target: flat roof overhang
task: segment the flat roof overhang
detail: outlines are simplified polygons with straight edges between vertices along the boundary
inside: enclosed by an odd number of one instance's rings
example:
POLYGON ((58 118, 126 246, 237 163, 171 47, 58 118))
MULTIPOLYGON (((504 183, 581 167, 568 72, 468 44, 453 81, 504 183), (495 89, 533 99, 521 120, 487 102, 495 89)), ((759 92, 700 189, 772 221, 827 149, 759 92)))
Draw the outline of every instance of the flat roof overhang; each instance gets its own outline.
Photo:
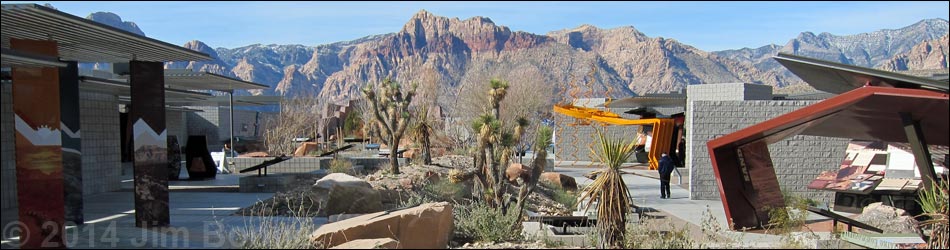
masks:
MULTIPOLYGON (((131 94, 131 89, 129 83, 120 81, 84 76, 80 76, 80 89, 86 91, 92 92, 105 93, 120 96, 119 100, 123 103, 130 103, 127 97, 131 94)), ((191 91, 167 88, 165 90, 165 95, 166 103, 180 101, 199 101, 214 97, 210 94, 191 91)))
POLYGON ((950 84, 937 80, 897 73, 826 61, 783 53, 779 53, 774 59, 816 89, 835 94, 841 94, 865 86, 880 86, 917 89, 929 89, 948 92, 950 84))
MULTIPOLYGON (((950 109, 950 100, 947 93, 933 90, 867 86, 853 90, 786 114, 748 127, 724 136, 711 140, 707 144, 727 218, 734 228, 755 227, 760 221, 755 217, 762 218, 762 206, 770 204, 757 196, 761 192, 767 192, 764 187, 748 183, 741 171, 739 149, 751 144, 767 145, 798 134, 820 136, 896 142, 909 142, 901 116, 902 113, 909 114, 913 120, 918 121, 921 133, 930 145, 950 145, 948 113, 950 109)), ((755 178, 766 179, 775 177, 773 170, 770 176, 748 174, 755 178)))
POLYGON ((0 40, 3 48, 10 49, 10 39, 52 40, 57 41, 59 56, 63 60, 87 62, 128 62, 134 60, 156 62, 181 61, 206 61, 211 60, 209 55, 122 30, 36 4, 2 4, 0 23, 3 27, 0 33, 0 40))
MULTIPOLYGON (((281 96, 233 96, 234 102, 234 106, 256 106, 279 105, 283 97, 281 96)), ((174 105, 185 106, 228 106, 230 101, 228 96, 215 96, 204 100, 186 101, 173 101, 174 105)))
POLYGON ((248 90, 251 89, 266 89, 270 86, 233 78, 217 74, 205 72, 195 72, 189 69, 182 70, 178 69, 175 70, 165 70, 165 84, 178 89, 201 90, 212 90, 230 92, 240 89, 248 90))
POLYGON ((41 55, 20 51, 4 48, 0 48, 0 55, 2 64, 1 67, 66 67, 67 64, 58 60, 58 58, 54 57, 41 55))
POLYGON ((596 105, 596 107, 623 108, 655 107, 685 107, 687 102, 686 98, 664 97, 639 96, 637 97, 630 97, 621 99, 607 103, 596 105))

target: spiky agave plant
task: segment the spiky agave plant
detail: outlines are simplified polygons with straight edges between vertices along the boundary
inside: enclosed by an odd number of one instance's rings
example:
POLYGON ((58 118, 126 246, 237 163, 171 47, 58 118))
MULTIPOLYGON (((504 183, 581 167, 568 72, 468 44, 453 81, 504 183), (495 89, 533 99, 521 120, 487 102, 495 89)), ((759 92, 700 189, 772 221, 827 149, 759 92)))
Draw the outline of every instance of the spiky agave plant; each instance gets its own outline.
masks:
POLYGON ((608 138, 602 131, 598 129, 599 147, 589 149, 600 161, 604 166, 592 184, 587 187, 581 197, 582 200, 589 199, 587 209, 591 208, 591 204, 597 203, 597 224, 601 231, 602 247, 621 247, 624 236, 627 215, 630 209, 629 192, 619 171, 620 166, 633 154, 637 139, 624 143, 622 138, 608 138))
POLYGON ((918 216, 927 218, 918 225, 922 229, 929 229, 929 236, 928 244, 931 249, 947 249, 950 245, 950 233, 948 233, 948 220, 950 220, 950 208, 948 208, 948 197, 950 197, 950 181, 945 179, 940 183, 933 183, 930 188, 927 188, 919 192, 919 203, 924 213, 918 216))

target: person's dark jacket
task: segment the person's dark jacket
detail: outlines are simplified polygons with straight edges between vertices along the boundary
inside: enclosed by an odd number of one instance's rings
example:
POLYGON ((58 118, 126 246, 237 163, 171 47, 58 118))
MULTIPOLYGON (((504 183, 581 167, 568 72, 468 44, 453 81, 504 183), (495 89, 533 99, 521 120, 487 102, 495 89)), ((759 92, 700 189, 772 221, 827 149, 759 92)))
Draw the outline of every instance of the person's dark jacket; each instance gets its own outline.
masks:
POLYGON ((672 158, 667 155, 662 157, 659 162, 659 166, 658 170, 661 177, 661 178, 665 179, 669 179, 672 172, 674 171, 675 165, 672 159, 672 158))

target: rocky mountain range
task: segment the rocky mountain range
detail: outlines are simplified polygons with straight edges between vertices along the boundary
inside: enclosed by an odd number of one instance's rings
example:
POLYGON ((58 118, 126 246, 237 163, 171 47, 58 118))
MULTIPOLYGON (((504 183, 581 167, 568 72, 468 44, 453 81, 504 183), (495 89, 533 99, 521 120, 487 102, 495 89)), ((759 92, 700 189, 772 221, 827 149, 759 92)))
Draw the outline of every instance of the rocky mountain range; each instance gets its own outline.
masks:
MULTIPOLYGON (((746 82, 782 87, 800 85, 802 81, 771 59, 778 51, 862 66, 898 70, 925 68, 947 68, 947 44, 948 22, 942 19, 927 19, 904 28, 841 36, 824 33, 803 32, 783 46, 771 45, 755 48, 707 52, 669 38, 647 36, 631 26, 603 29, 588 25, 541 34, 513 31, 484 17, 463 19, 438 16, 423 10, 417 13, 397 32, 370 36, 354 40, 314 46, 296 45, 250 45, 233 49, 212 47, 199 41, 189 41, 184 47, 211 55, 215 60, 206 62, 175 62, 166 64, 166 68, 185 68, 222 74, 269 85, 270 89, 250 94, 274 94, 287 96, 316 95, 325 100, 342 101, 358 96, 359 90, 364 84, 391 77, 400 82, 417 82, 440 97, 439 104, 451 103, 462 92, 476 90, 494 76, 507 80, 515 87, 539 89, 554 102, 569 97, 600 97, 607 95, 617 97, 679 90, 690 84, 746 82)), ((134 25, 103 15, 93 14, 90 19, 125 29, 138 28, 134 25)))

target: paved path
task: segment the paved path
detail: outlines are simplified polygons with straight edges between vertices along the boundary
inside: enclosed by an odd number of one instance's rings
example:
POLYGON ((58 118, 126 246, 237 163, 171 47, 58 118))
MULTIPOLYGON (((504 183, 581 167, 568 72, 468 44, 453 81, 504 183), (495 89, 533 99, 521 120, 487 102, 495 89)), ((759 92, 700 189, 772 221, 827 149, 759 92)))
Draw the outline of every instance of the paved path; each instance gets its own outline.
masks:
MULTIPOLYGON (((623 179, 638 206, 655 209, 699 227, 703 224, 704 214, 709 213, 719 224, 720 228, 729 229, 721 201, 695 200, 690 200, 688 189, 675 185, 671 185, 671 199, 661 199, 659 190, 660 180, 644 176, 650 176, 649 170, 639 170, 627 168, 622 170, 631 174, 623 174, 623 179)), ((726 239, 739 239, 744 247, 774 247, 781 240, 781 236, 756 233, 748 233, 729 231, 723 231, 719 234, 726 239)), ((590 167, 568 167, 560 166, 555 167, 555 171, 575 178, 579 186, 589 184, 594 181, 583 176, 583 175, 597 169, 590 167)), ((818 233, 824 238, 831 236, 818 233)), ((808 215, 810 220, 815 216, 808 215)))
MULTIPOLYGON (((291 222, 297 218, 277 217, 258 217, 230 216, 234 211, 273 196, 273 193, 202 192, 198 191, 185 192, 173 190, 170 194, 170 209, 171 227, 163 229, 146 229, 135 227, 134 201, 132 192, 124 190, 85 196, 85 213, 86 223, 77 227, 67 225, 66 242, 70 248, 233 248, 236 241, 233 237, 224 237, 238 229, 258 230, 261 222, 291 222)), ((4 209, 2 213, 3 232, 2 239, 2 249, 14 248, 19 241, 17 237, 13 237, 17 213, 16 209, 4 209)), ((194 185, 231 185, 226 180, 236 180, 236 176, 219 175, 219 180, 212 183, 195 182, 194 185)), ((326 217, 311 218, 315 225, 326 224, 326 217)))

